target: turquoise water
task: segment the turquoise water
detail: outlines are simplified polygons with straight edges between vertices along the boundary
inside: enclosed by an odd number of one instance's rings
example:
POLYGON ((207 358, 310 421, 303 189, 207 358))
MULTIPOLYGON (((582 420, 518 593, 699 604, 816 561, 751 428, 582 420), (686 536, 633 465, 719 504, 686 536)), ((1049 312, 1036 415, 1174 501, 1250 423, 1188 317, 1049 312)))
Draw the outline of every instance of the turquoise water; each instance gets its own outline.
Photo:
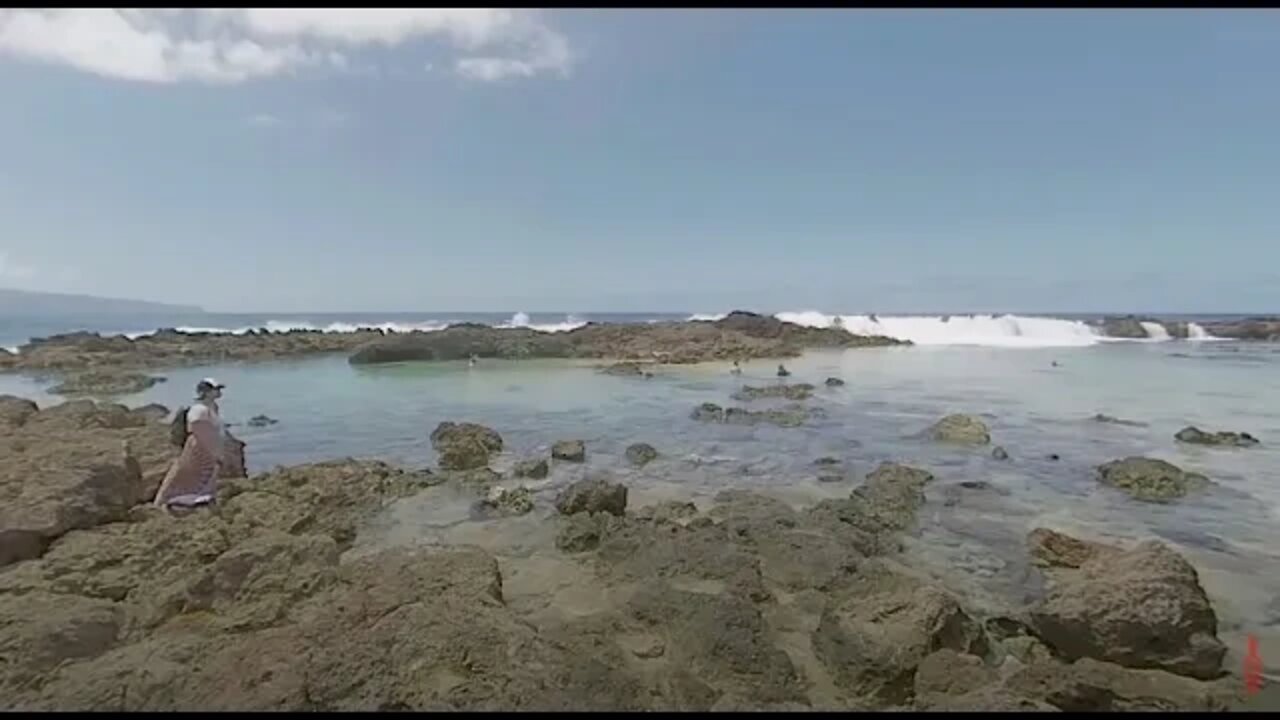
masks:
MULTIPOLYGON (((689 412, 702 401, 733 405, 729 395, 744 383, 773 383, 775 363, 750 363, 740 379, 718 365, 663 369, 652 379, 611 377, 585 364, 543 361, 424 364, 353 368, 340 356, 296 362, 183 369, 165 373, 171 380, 124 402, 186 403, 195 380, 211 374, 228 384, 223 413, 247 443, 251 470, 345 456, 377 458, 413 467, 435 464, 427 435, 443 420, 480 422, 501 431, 509 449, 495 464, 497 470, 568 437, 587 441, 588 467, 560 466, 540 488, 548 494, 590 469, 608 469, 632 486, 637 503, 660 498, 706 499, 728 486, 761 489, 800 505, 846 493, 880 461, 895 460, 933 469, 938 479, 907 555, 965 592, 997 602, 1015 602, 1032 587, 1025 557, 1024 534, 1036 525, 1114 539, 1164 538, 1192 558, 1219 612, 1224 641, 1242 651, 1245 633, 1258 634, 1268 666, 1280 664, 1280 347, 1261 343, 1104 343, 1093 347, 1015 350, 973 347, 914 347, 813 353, 787 363, 793 378, 819 386, 811 405, 824 412, 804 428, 716 426, 693 422, 689 412), (1135 453, 1162 458, 1214 479, 1212 491, 1169 505, 1141 504, 1095 483, 1094 466, 1135 453), (929 424, 952 411, 982 415, 1013 461, 997 462, 984 450, 947 448, 918 437, 929 424), (1176 445, 1172 434, 1185 425, 1251 432, 1264 442, 1252 449, 1209 449, 1176 445), (845 460, 851 473, 843 483, 819 483, 812 461, 828 454, 845 460), (663 457, 639 472, 628 468, 621 455, 628 443, 654 444, 663 457), (945 504, 943 486, 984 479, 995 491, 965 491, 957 505, 945 504), (1098 412, 1148 424, 1138 428, 1098 423, 1090 418, 1098 412), (258 413, 277 418, 280 424, 255 430, 242 423, 258 413), (846 379, 844 388, 822 387, 828 375, 846 379)), ((55 403, 34 379, 0 375, 0 391, 55 403)), ((442 503, 436 521, 465 522, 465 506, 442 503)))

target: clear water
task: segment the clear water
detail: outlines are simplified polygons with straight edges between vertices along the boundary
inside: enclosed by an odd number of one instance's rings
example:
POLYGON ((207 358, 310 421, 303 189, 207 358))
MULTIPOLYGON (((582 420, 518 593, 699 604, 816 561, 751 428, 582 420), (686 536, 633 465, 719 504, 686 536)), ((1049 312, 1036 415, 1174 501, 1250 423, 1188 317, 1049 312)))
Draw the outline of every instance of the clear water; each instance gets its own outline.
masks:
MULTIPOLYGON (((547 361, 422 364, 352 368, 342 356, 263 365, 235 365, 166 371, 169 381, 125 402, 185 403, 197 378, 212 374, 228 384, 223 412, 248 445, 251 470, 351 455, 415 466, 435 463, 427 436, 441 420, 469 420, 492 426, 503 434, 509 451, 494 464, 499 470, 566 437, 584 439, 589 447, 587 468, 562 466, 537 487, 547 493, 591 469, 608 469, 632 486, 635 505, 662 498, 706 499, 727 486, 760 489, 801 505, 846 493, 881 461, 894 460, 931 468, 938 478, 907 557, 969 595, 996 603, 1016 602, 1030 589, 1024 537, 1036 525, 1120 540, 1163 537, 1195 563, 1220 615, 1221 634, 1234 652, 1243 652, 1246 633, 1259 636, 1264 661, 1273 669, 1280 661, 1280 365, 1280 347, 1263 343, 1106 343, 1094 347, 1015 350, 973 347, 915 347, 814 353, 787 363, 797 380, 819 385, 813 401, 826 415, 801 428, 715 426, 693 422, 689 413, 698 403, 736 404, 728 398, 742 383, 774 383, 774 363, 749 363, 740 379, 718 365, 664 369, 652 380, 606 376, 587 364, 547 361), (1214 490, 1170 505, 1141 504, 1094 482, 1095 465, 1134 453, 1163 458, 1214 479, 1214 490), (919 432, 952 411, 982 415, 1013 460, 999 463, 984 450, 953 449, 920 439, 919 432), (1209 449, 1177 445, 1172 434, 1185 425, 1251 432, 1264 442, 1252 449, 1209 449), (818 483, 813 460, 828 455, 843 458, 852 472, 844 483, 818 483), (651 442, 664 456, 643 470, 628 469, 622 455, 628 443, 651 442), (944 505, 942 486, 966 480, 988 480, 999 493, 966 492, 957 506, 944 505), (1145 423, 1145 428, 1103 424, 1091 419, 1096 412, 1145 423), (256 430, 242 423, 258 413, 277 418, 280 424, 256 430), (821 386, 827 376, 840 376, 849 384, 832 390, 821 386)), ((487 524, 467 522, 466 499, 441 497, 428 513, 415 515, 399 532, 426 533, 451 524, 477 537, 487 524)), ((0 375, 0 391, 52 403, 38 380, 0 375)))

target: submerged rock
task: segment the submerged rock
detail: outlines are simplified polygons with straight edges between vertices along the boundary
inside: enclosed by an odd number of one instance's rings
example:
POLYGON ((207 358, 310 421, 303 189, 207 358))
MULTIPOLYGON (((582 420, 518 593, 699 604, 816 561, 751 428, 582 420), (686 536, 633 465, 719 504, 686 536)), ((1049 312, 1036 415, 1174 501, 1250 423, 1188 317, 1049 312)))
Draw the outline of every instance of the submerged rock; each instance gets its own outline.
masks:
POLYGON ((631 464, 639 467, 643 467, 657 458, 660 455, 654 447, 646 443, 636 443, 631 445, 626 449, 625 454, 626 458, 631 464))
POLYGON ((520 477, 534 479, 545 479, 549 474, 549 464, 547 460, 543 458, 537 458, 521 461, 516 463, 513 469, 513 473, 516 477, 520 477))
POLYGON ((797 384, 782 384, 759 387, 751 386, 745 386, 732 395, 733 399, 741 401, 749 401, 761 399, 781 398, 796 401, 805 400, 812 396, 814 389, 813 385, 805 383, 797 384))
POLYGON ((934 440, 947 443, 980 445, 989 443, 991 439, 989 429, 982 421, 973 416, 960 414, 954 414, 945 417, 930 428, 927 433, 934 440))
POLYGON ((1031 609, 1030 617, 1035 634, 1066 659, 1091 658, 1134 668, 1160 669, 1205 680, 1219 675, 1226 648, 1217 638, 1217 618, 1194 569, 1184 558, 1159 541, 1146 541, 1128 550, 1101 547, 1072 539, 1066 566, 1075 565, 1074 569, 1062 569, 1052 575, 1049 593, 1031 609))
POLYGON ((740 408, 724 408, 713 403, 704 403, 694 410, 692 417, 696 421, 740 425, 772 424, 782 427, 797 427, 803 425, 814 412, 800 405, 791 405, 781 409, 751 410, 740 408))
POLYGON ((1100 413, 1094 415, 1092 419, 1096 422, 1107 424, 1111 424, 1135 427, 1146 427, 1146 424, 1141 422, 1126 420, 1100 413))
POLYGON ((581 440, 565 440, 556 442, 553 446, 551 451, 552 459, 577 463, 585 462, 585 443, 581 440))
POLYGON ((278 424, 279 421, 264 415, 257 415, 250 419, 247 424, 251 427, 256 428, 260 428, 278 424))
POLYGON ((1006 461, 1010 459, 1008 452, 1002 446, 996 446, 992 451, 992 458, 999 461, 1006 461))
POLYGON ((844 380, 834 377, 830 377, 825 380, 825 385, 828 387, 838 387, 843 386, 846 384, 844 380))
POLYGON ((621 517, 625 512, 628 492, 626 486, 599 478, 595 478, 576 482, 560 493, 555 502, 557 510, 563 515, 573 515, 579 513, 606 513, 621 517))
POLYGON ((1203 475, 1185 471, 1166 461, 1143 457, 1130 457, 1105 463, 1097 468, 1099 480, 1103 484, 1120 489, 1136 499, 1151 502, 1167 502, 1181 498, 1192 492, 1209 487, 1209 480, 1203 475))
POLYGON ((160 383, 165 382, 166 378, 137 373, 113 371, 91 371, 75 375, 50 389, 49 393, 70 396, 94 395, 103 396, 128 395, 142 392, 160 383))
POLYGON ((1225 431, 1210 432, 1201 430, 1193 426, 1189 426, 1179 431, 1175 436, 1176 440, 1184 443, 1217 446, 1244 447, 1251 447, 1259 444, 1259 440, 1248 433, 1225 431))

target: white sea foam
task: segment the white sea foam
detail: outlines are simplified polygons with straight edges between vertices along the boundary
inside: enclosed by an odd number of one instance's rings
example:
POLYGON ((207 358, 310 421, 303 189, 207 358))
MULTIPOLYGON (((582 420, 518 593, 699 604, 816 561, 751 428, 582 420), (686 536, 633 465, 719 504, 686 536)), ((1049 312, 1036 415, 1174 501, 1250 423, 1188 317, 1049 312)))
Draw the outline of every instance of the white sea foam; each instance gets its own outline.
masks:
POLYGON ((915 344, 936 346, 959 345, 1003 347, 1078 347, 1094 345, 1108 340, 1083 321, 1009 315, 898 316, 852 315, 831 315, 813 311, 777 313, 777 319, 813 327, 830 327, 838 323, 850 332, 859 335, 880 335, 910 341, 915 344))
POLYGON ((1171 336, 1167 330, 1162 324, 1156 322, 1142 321, 1140 323, 1147 335, 1149 340, 1158 342, 1170 340, 1171 336))
POLYGON ((531 324, 529 315, 523 312, 516 312, 509 321, 495 326, 501 328, 527 328, 544 332, 563 332, 575 329, 586 324, 582 319, 568 314, 563 322, 546 324, 531 324))
POLYGON ((1213 336, 1199 324, 1195 323, 1188 323, 1188 335, 1187 339, 1191 341, 1201 342, 1212 341, 1219 341, 1225 339, 1213 336))
POLYGON ((692 322, 695 321, 717 321, 726 318, 728 313, 715 313, 713 314, 694 314, 688 317, 686 321, 692 322))

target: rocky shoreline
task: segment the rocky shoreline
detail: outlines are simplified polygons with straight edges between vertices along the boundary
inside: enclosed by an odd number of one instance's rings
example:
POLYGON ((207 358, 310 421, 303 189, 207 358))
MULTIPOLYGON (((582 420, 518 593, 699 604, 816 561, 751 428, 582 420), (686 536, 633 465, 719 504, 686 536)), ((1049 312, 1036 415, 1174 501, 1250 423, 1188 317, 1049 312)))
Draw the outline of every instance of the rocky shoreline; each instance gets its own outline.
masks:
MULTIPOLYGON (((80 332, 32 340, 14 353, 0 348, 0 371, 66 376, 54 393, 105 396, 134 393, 164 379, 147 376, 141 371, 231 362, 260 362, 346 352, 352 365, 371 365, 408 361, 458 361, 472 357, 508 359, 584 359, 616 362, 609 373, 644 376, 649 365, 797 357, 808 349, 894 346, 911 343, 886 337, 854 335, 841 328, 811 328, 752 313, 736 311, 721 319, 637 324, 589 324, 566 332, 547 332, 524 328, 499 328, 474 324, 456 324, 442 330, 399 333, 379 329, 332 334, 316 330, 294 330, 286 332, 250 331, 243 333, 188 333, 168 329, 134 339, 80 332)), ((1280 341, 1280 317, 1260 317, 1236 321, 1200 323, 1204 330, 1216 338, 1261 341, 1280 341)), ((1189 324, 1136 316, 1109 317, 1094 324, 1104 336, 1126 339, 1148 339, 1144 322, 1160 325, 1174 338, 1188 338, 1189 324)))
MULTIPOLYGON (((490 461, 507 449, 499 431, 471 423, 444 423, 422 438, 440 454, 439 470, 405 470, 374 461, 336 460, 223 480, 215 506, 175 517, 146 505, 176 449, 167 443, 166 410, 76 401, 44 409, 20 398, 0 398, 0 681, 0 707, 17 710, 911 710, 1224 710, 1239 702, 1240 681, 1225 672, 1216 614, 1193 566, 1160 541, 1119 548, 1037 527, 1027 536, 1027 557, 1046 587, 1023 606, 982 607, 902 564, 900 550, 929 494, 984 491, 980 483, 956 484, 911 466, 884 462, 846 496, 799 509, 758 493, 725 489, 708 508, 675 501, 633 508, 627 488, 602 470, 554 487, 546 500, 528 486, 502 488, 490 461), (531 556, 501 556, 470 545, 379 546, 360 543, 373 522, 397 503, 447 487, 472 496, 481 519, 546 526, 552 541, 536 556, 572 570, 574 595, 593 597, 593 612, 555 612, 556 594, 531 605, 522 569, 531 556)), ((1126 459, 1099 469, 1099 482, 1145 501, 1175 501, 1185 493, 1180 469, 1141 459, 1126 459)), ((569 438, 541 456, 524 458, 514 475, 535 479, 579 466, 591 447, 569 438)), ((986 447, 991 434, 979 419, 957 414, 923 431, 929 441, 986 447)), ((661 451, 638 442, 627 461, 642 465, 661 451)), ((243 476, 243 444, 228 457, 229 476, 243 476)))
MULTIPOLYGON (((542 358, 607 360, 635 363, 691 364, 712 361, 796 357, 806 349, 894 346, 908 343, 884 337, 854 335, 840 329, 810 328, 739 310, 719 320, 633 324, 589 324, 566 332, 547 332, 524 328, 499 328, 474 324, 456 324, 439 331, 398 333, 376 329, 337 334, 314 331, 223 333, 185 333, 169 329, 135 339, 81 332, 30 341, 15 354, 0 349, 0 371, 72 375, 64 385, 69 395, 140 386, 150 381, 138 371, 230 362, 256 362, 347 352, 354 366, 406 361, 453 361, 471 358, 529 359, 542 358)), ((623 365, 630 375, 644 371, 623 365)))

